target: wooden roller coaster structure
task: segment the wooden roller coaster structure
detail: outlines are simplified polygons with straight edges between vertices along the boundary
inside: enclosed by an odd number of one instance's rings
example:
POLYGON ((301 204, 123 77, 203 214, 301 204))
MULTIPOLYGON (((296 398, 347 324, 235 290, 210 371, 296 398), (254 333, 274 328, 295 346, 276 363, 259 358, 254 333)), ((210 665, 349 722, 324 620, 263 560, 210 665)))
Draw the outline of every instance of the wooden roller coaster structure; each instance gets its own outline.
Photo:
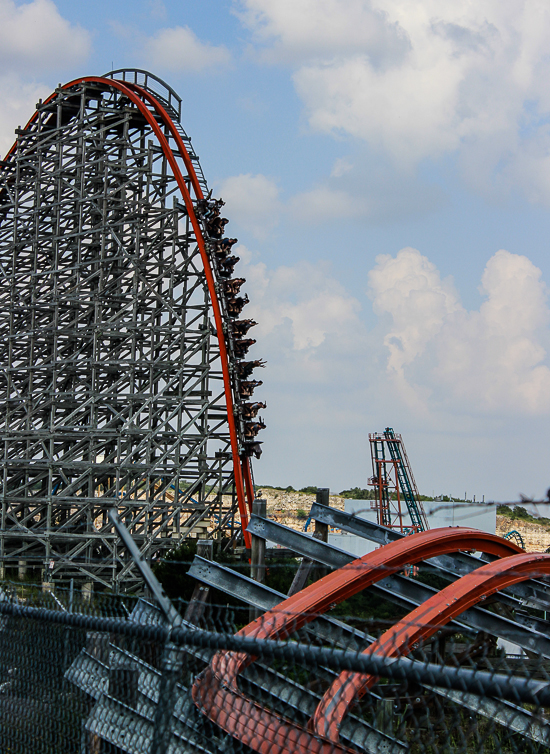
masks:
POLYGON ((261 360, 244 361, 253 339, 244 337, 254 321, 237 319, 248 298, 236 295, 244 279, 229 279, 238 258, 230 253, 234 240, 222 238, 226 220, 219 216, 223 202, 212 200, 199 161, 181 124, 181 99, 166 83, 144 70, 122 70, 71 80, 40 103, 0 166, 0 260, 3 278, 0 294, 0 387, 2 456, 0 544, 0 576, 41 576, 48 583, 71 580, 116 590, 136 587, 140 579, 124 548, 120 549, 106 512, 114 502, 148 561, 158 557, 201 527, 210 530, 210 536, 248 539, 246 525, 254 494, 250 456, 260 454, 259 430, 266 426, 253 420, 263 404, 249 402, 258 381, 250 378, 261 360))

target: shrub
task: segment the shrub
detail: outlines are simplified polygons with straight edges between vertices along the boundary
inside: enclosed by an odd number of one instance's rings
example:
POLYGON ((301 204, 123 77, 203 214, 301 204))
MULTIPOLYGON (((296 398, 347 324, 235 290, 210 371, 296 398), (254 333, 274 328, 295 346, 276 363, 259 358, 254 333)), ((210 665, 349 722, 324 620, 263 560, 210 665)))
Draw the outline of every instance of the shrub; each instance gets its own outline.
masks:
POLYGON ((371 489, 363 489, 356 487, 341 492, 340 496, 347 499, 355 499, 360 500, 375 499, 375 491, 371 489))
POLYGON ((505 505, 498 505, 497 508, 497 514, 499 515, 503 515, 509 517, 513 517, 513 512, 511 508, 509 506, 505 505))

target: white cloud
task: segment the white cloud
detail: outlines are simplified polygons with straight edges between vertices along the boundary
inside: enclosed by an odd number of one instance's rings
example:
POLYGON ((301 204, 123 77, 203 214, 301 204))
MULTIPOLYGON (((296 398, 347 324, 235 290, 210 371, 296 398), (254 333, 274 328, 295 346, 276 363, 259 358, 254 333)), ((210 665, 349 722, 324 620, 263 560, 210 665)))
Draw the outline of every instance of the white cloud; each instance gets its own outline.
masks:
POLYGON ((356 0, 244 0, 241 4, 240 18, 254 33, 259 42, 274 43, 266 52, 264 58, 273 61, 298 62, 312 57, 322 59, 340 54, 346 54, 368 48, 372 59, 378 63, 403 55, 409 47, 408 39, 398 24, 389 20, 385 12, 375 7, 371 1, 356 0))
POLYGON ((265 358, 268 366, 254 375, 265 382, 255 393, 258 400, 267 400, 268 407, 262 414, 268 428, 261 436, 265 452, 255 470, 259 483, 332 485, 335 490, 365 485, 368 472, 368 433, 390 425, 403 432, 420 487, 424 492, 497 495, 510 500, 520 491, 538 493, 546 489, 544 423, 550 409, 550 372, 545 364, 544 344, 549 335, 546 290, 539 271, 527 258, 500 250, 489 260, 479 288, 486 298, 477 310, 466 311, 450 279, 443 279, 436 266, 414 249, 404 249, 395 256, 380 256, 370 276, 371 293, 380 324, 367 333, 359 302, 338 282, 329 264, 303 262, 271 269, 259 261, 259 257, 240 244, 237 248, 241 261, 236 272, 248 279, 245 288, 251 299, 243 314, 259 322, 249 333, 259 341, 253 348, 253 358, 265 358), (543 435, 541 444, 517 446, 518 431, 522 436, 543 435))
POLYGON ((57 70, 80 63, 88 57, 91 47, 90 34, 79 26, 70 23, 60 15, 54 3, 49 0, 34 0, 29 3, 17 5, 13 0, 0 0, 0 155, 4 156, 15 140, 14 128, 25 125, 35 109, 35 105, 40 97, 44 98, 51 93, 51 87, 38 82, 25 80, 25 74, 32 74, 38 71, 42 75, 47 71, 57 70))
POLYGON ((341 478, 346 475, 342 467, 361 457, 364 448, 350 439, 362 423, 364 401, 356 396, 363 388, 368 368, 365 343, 366 329, 360 317, 360 305, 336 279, 330 265, 321 262, 314 264, 304 262, 270 269, 239 243, 236 252, 242 258, 236 272, 247 279, 245 288, 251 300, 242 314, 259 322, 249 333, 259 342, 253 347, 252 357, 267 359, 267 368, 255 371, 255 378, 265 381, 255 394, 256 399, 267 401, 268 407, 262 414, 268 428, 259 438, 265 443, 259 471, 255 465, 258 480, 263 482, 284 477, 292 484, 306 476, 299 486, 311 483, 307 479, 328 480, 331 466, 341 478), (334 450, 337 446, 346 449, 343 457, 334 450))
MULTIPOLYGON (((273 180, 261 174, 253 175, 249 173, 226 178, 216 190, 226 203, 225 212, 230 220, 234 220, 244 229, 251 232, 257 239, 265 239, 277 224, 282 206, 279 199, 279 189, 273 180)), ((231 233, 230 226, 227 232, 231 233)))
POLYGON ((440 208, 444 199, 443 191, 435 185, 420 181, 414 176, 400 174, 386 161, 365 158, 364 154, 356 154, 353 164, 345 158, 337 160, 329 177, 309 190, 295 195, 288 203, 288 208, 294 220, 303 223, 315 224, 348 219, 382 222, 393 221, 397 218, 410 217, 440 208))
POLYGON ((422 160, 456 152, 467 179, 482 190, 492 190, 495 177, 505 189, 520 182, 531 200, 550 202, 550 185, 545 167, 550 155, 550 134, 546 126, 550 115, 550 93, 546 84, 550 73, 550 6, 543 3, 503 3, 498 0, 484 2, 419 0, 242 0, 242 17, 266 55, 273 60, 292 63, 295 87, 305 106, 311 128, 321 132, 349 134, 388 154, 403 169, 411 169, 422 160))
MULTIPOLYGON (((240 228, 251 233, 256 239, 265 240, 277 226, 282 216, 289 217, 300 225, 316 225, 337 220, 369 218, 379 221, 399 216, 408 216, 420 211, 428 211, 441 205, 439 193, 429 186, 420 186, 410 180, 400 179, 385 168, 360 165, 357 171, 347 159, 343 158, 336 161, 331 177, 307 191, 296 194, 284 203, 280 198, 279 189, 274 180, 261 174, 253 175, 249 173, 228 177, 216 186, 216 192, 227 203, 223 213, 240 228), (353 170, 355 175, 351 181, 349 176, 353 170)), ((231 236, 233 224, 229 224, 227 231, 231 236)))
POLYGON ((374 312, 379 315, 390 314, 392 319, 393 327, 383 340, 390 352, 388 366, 389 370, 396 373, 402 373, 403 367, 416 359, 424 350, 428 342, 438 333, 447 317, 458 309, 457 295, 450 281, 442 281, 438 270, 428 259, 412 248, 407 248, 400 251, 395 259, 388 255, 377 256, 377 266, 368 274, 374 312))
POLYGON ((545 284, 541 280, 541 271, 526 257, 500 250, 489 260, 482 278, 481 292, 487 297, 478 311, 466 311, 450 281, 442 281, 438 269, 415 249, 402 249, 395 258, 380 256, 368 279, 375 312, 390 322, 385 328, 384 344, 389 351, 386 370, 404 399, 412 406, 434 409, 442 406, 468 414, 479 412, 529 414, 535 415, 550 412, 550 370, 544 362, 549 314, 545 284))
POLYGON ((346 158, 338 158, 335 162, 332 169, 330 174, 332 178, 340 178, 353 169, 353 164, 346 158))
POLYGON ((2 72, 15 71, 19 73, 23 70, 33 71, 57 68, 61 66, 78 63, 85 60, 89 54, 91 45, 89 33, 79 26, 70 23, 60 15, 54 2, 50 0, 34 0, 29 3, 18 5, 12 0, 0 0, 0 64, 2 72))
POLYGON ((293 216, 300 221, 308 223, 324 222, 333 220, 360 216, 369 212, 362 201, 345 190, 333 188, 327 185, 321 185, 309 191, 294 196, 290 203, 290 210, 293 216))
POLYGON ((352 135, 366 140, 376 148, 383 148, 402 164, 411 164, 427 156, 433 156, 458 147, 460 132, 455 121, 455 95, 456 73, 450 65, 441 65, 436 72, 431 69, 420 71, 410 67, 396 67, 383 71, 375 70, 367 55, 358 54, 321 65, 303 66, 294 76, 295 85, 308 110, 310 125, 316 130, 328 132, 344 131, 352 135))
POLYGON ((216 46, 201 41, 189 27, 182 27, 178 27, 162 29, 153 37, 146 40, 145 47, 146 53, 152 65, 175 71, 200 71, 209 68, 228 65, 231 60, 231 54, 225 46, 216 46))
POLYGON ((45 98, 52 92, 46 85, 25 83, 19 77, 12 75, 10 76, 0 76, 0 97, 1 101, 0 110, 0 155, 4 157, 15 141, 14 128, 25 125, 34 111, 39 98, 45 98))
POLYGON ((246 307, 246 314, 259 322, 253 333, 262 344, 272 335, 281 336, 280 345, 286 351, 303 352, 307 355, 327 342, 350 345, 362 326, 359 316, 360 305, 333 276, 329 265, 323 262, 315 264, 302 261, 293 266, 281 266, 270 271, 264 263, 256 263, 243 245, 239 245, 236 250, 242 260, 239 270, 247 280, 246 288, 252 302, 246 307))

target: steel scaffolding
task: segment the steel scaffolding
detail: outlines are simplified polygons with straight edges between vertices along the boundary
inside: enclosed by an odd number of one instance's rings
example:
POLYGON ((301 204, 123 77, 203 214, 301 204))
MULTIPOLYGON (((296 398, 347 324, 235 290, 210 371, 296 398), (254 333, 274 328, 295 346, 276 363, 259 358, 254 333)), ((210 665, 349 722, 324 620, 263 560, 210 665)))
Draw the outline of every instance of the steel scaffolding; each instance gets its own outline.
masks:
POLYGON ((429 529, 428 523, 401 435, 388 427, 381 433, 369 433, 373 474, 368 483, 374 487, 375 497, 371 507, 377 511, 378 523, 383 526, 410 533, 429 529), (410 523, 404 523, 405 512, 401 505, 401 500, 405 503, 410 523))
POLYGON ((230 320, 223 294, 214 303, 212 293, 222 288, 214 264, 205 263, 204 249, 214 257, 198 207, 208 191, 201 168, 180 123, 181 99, 162 81, 143 71, 121 71, 82 79, 60 88, 38 107, 26 128, 17 130, 17 141, 0 168, 0 364, 0 384, 2 459, 0 549, 0 575, 40 575, 44 581, 72 579, 117 590, 135 588, 141 580, 125 550, 121 549, 107 514, 114 505, 146 559, 154 559, 200 527, 216 522, 214 538, 228 532, 235 541, 245 509, 242 489, 244 471, 251 486, 240 405, 237 365, 227 335, 230 320), (223 333, 213 317, 213 303, 218 308, 223 333))

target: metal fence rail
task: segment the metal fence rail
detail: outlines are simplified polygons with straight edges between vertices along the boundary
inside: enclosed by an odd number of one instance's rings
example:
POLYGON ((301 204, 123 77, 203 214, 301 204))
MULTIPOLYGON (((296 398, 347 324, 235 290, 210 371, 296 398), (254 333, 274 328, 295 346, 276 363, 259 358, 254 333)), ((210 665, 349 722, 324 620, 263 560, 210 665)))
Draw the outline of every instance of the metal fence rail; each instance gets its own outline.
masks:
MULTIPOLYGON (((203 542, 189 569, 172 559, 161 584, 114 510, 109 516, 147 586, 150 599, 124 594, 40 590, 36 585, 18 582, 0 589, 0 751, 153 754, 253 754, 398 754, 550 752, 550 656, 547 614, 550 555, 523 552, 517 546, 495 536, 460 527, 400 537, 358 559, 327 544, 324 518, 335 514, 319 504, 313 540, 268 520, 258 499, 249 529, 253 544, 250 563, 233 556, 229 565, 212 562, 212 542, 203 542), (187 587, 194 587, 190 602, 169 600, 170 577, 180 578, 186 571, 187 587), (266 538, 285 546, 299 557, 264 563, 266 538), (360 594, 375 605, 352 602, 360 594), (464 554, 480 547, 485 557, 464 554)), ((382 527, 372 527, 360 535, 377 539, 382 527)), ((339 515, 340 526, 356 528, 358 524, 339 515)))
POLYGON ((234 634, 240 627, 238 611, 226 605, 208 605, 197 627, 184 621, 172 627, 157 606, 143 599, 105 595, 96 601, 76 605, 77 611, 70 612, 71 594, 60 592, 54 596, 28 586, 24 601, 6 589, 0 604, 0 751, 29 754, 127 752, 131 754, 150 752, 289 752, 307 751, 332 752, 362 751, 373 752, 544 752, 550 744, 550 727, 546 723, 550 699, 550 678, 546 677, 546 660, 500 654, 485 658, 484 669, 437 662, 421 651, 413 651, 412 658, 362 654, 367 645, 364 631, 333 633, 332 640, 301 630, 282 641, 262 640, 234 634), (311 733, 311 720, 322 696, 343 670, 378 676, 377 684, 353 707, 338 732, 337 740, 311 733), (256 659, 245 667, 235 685, 224 684, 223 663, 243 655, 256 659), (211 675, 218 662, 218 680, 211 675), (270 728, 269 719, 278 723, 270 728))

